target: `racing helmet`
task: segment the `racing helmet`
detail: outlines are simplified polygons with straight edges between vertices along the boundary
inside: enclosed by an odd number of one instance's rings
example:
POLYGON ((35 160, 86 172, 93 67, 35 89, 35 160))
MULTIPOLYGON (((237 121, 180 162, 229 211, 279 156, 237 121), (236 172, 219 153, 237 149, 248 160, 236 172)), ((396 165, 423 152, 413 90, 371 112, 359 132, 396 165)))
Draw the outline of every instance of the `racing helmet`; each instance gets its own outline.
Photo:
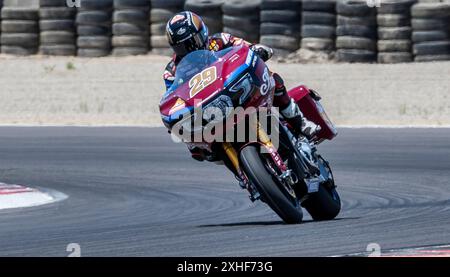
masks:
POLYGON ((183 57, 193 51, 206 49, 208 41, 208 34, 209 36, 208 28, 200 17, 194 13, 189 11, 183 11, 173 16, 168 22, 166 28, 166 32, 169 43, 176 55, 180 57, 183 57))

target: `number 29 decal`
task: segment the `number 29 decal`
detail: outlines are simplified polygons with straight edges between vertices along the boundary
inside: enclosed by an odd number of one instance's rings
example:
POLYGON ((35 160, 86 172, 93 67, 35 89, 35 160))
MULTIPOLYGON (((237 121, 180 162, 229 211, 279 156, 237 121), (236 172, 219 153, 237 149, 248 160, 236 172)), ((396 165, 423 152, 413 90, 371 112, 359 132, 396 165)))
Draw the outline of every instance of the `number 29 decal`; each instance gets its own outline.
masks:
POLYGON ((193 97, 217 80, 217 70, 215 66, 214 66, 204 70, 191 78, 190 82, 189 80, 190 95, 191 99, 193 97))

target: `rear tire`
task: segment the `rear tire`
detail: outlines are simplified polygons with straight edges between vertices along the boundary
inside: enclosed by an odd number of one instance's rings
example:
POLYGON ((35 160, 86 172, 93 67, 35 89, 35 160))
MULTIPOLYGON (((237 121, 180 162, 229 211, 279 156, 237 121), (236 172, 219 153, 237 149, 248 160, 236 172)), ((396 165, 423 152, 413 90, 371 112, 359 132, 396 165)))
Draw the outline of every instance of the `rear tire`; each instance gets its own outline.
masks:
POLYGON ((331 220, 335 218, 339 213, 341 209, 341 203, 339 195, 336 190, 334 182, 334 178, 330 168, 326 162, 321 157, 319 162, 323 163, 324 167, 329 170, 329 174, 332 176, 331 181, 324 183, 320 184, 318 192, 310 194, 308 199, 302 203, 303 207, 308 211, 314 220, 331 220))
POLYGON ((241 150, 240 157, 245 173, 258 190, 264 200, 283 220, 285 223, 292 224, 301 223, 303 216, 302 209, 297 199, 292 198, 287 191, 283 191, 284 189, 269 171, 265 165, 257 147, 253 145, 248 145, 241 150))

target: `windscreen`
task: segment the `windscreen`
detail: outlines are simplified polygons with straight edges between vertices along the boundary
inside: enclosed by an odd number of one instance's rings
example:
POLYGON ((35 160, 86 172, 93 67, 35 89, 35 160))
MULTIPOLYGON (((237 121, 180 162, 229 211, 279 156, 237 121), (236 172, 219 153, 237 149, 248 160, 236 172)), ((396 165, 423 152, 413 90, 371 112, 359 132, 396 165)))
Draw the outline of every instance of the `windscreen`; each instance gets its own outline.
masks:
POLYGON ((217 52, 205 50, 199 50, 191 53, 182 59, 182 60, 177 67, 176 72, 175 79, 173 84, 170 88, 167 93, 169 94, 188 81, 194 76, 210 66, 233 49, 232 47, 217 52))

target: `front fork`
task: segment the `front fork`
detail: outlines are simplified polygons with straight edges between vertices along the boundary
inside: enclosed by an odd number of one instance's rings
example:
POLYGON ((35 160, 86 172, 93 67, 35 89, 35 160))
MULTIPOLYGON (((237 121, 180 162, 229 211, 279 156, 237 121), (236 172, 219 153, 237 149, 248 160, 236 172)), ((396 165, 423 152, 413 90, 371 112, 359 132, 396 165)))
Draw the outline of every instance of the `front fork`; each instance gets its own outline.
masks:
POLYGON ((247 189, 250 194, 249 198, 253 202, 259 199, 260 199, 260 195, 256 188, 251 184, 247 177, 242 170, 240 166, 238 155, 237 151, 236 150, 231 143, 227 142, 223 142, 225 143, 222 143, 222 148, 227 156, 229 160, 234 168, 237 175, 236 177, 240 180, 240 185, 243 189, 247 189))

